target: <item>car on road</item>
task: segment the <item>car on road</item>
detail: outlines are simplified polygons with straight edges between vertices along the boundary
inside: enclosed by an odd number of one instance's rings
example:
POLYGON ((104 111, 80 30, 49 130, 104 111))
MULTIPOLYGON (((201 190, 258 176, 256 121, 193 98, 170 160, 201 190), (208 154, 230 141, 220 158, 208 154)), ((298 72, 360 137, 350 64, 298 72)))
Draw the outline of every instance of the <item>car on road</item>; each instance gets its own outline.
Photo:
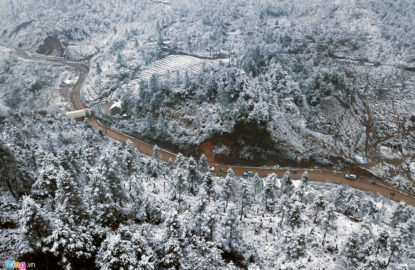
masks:
POLYGON ((246 171, 245 173, 244 171, 244 176, 249 176, 247 177, 252 176, 255 174, 251 171, 246 171))
POLYGON ((370 183, 376 185, 376 181, 374 180, 369 180, 370 183))
POLYGON ((214 167, 210 167, 209 170, 211 172, 215 172, 215 168, 214 167))
POLYGON ((352 180, 356 180, 357 178, 358 177, 354 174, 351 174, 349 173, 345 175, 345 178, 352 180))

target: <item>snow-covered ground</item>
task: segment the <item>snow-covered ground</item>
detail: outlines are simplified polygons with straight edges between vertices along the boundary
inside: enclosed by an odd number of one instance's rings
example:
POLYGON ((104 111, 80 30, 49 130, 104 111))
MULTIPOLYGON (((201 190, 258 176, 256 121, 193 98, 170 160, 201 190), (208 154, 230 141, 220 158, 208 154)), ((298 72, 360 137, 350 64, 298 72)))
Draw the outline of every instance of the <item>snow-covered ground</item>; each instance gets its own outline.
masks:
MULTIPOLYGON (((111 142, 82 123, 72 124, 59 115, 70 106, 68 92, 78 75, 70 68, 20 59, 10 48, 18 47, 31 52, 43 52, 46 38, 51 37, 59 41, 61 48, 53 53, 74 61, 83 61, 91 67, 81 97, 91 106, 104 102, 121 101, 126 116, 104 117, 107 123, 129 133, 163 141, 196 153, 201 142, 219 136, 216 152, 227 153, 232 150, 222 135, 230 134, 237 124, 248 123, 251 130, 265 130, 275 144, 274 155, 287 162, 344 167, 357 155, 369 158, 367 169, 398 188, 415 192, 414 102, 415 98, 414 64, 415 46, 414 2, 410 0, 384 1, 357 0, 233 1, 174 0, 168 1, 36 1, 1 1, 0 19, 0 50, 0 168, 2 194, 0 202, 1 259, 20 261, 48 259, 52 270, 56 261, 63 267, 76 269, 85 260, 101 269, 139 268, 148 269, 232 269, 236 267, 254 269, 412 269, 414 264, 414 208, 375 195, 332 185, 294 183, 293 187, 280 178, 255 179, 256 183, 230 176, 226 179, 213 177, 213 193, 208 201, 207 175, 192 170, 194 164, 177 164, 175 169, 154 159, 144 162, 125 145, 111 142), (227 60, 206 60, 176 53, 220 57, 227 60), (245 217, 238 214, 244 201, 245 217), (151 80, 153 73, 160 78, 151 80), (197 192, 189 188, 195 184, 197 192)), ((232 139, 242 145, 240 156, 252 159, 264 154, 256 146, 245 145, 244 137, 232 139)))

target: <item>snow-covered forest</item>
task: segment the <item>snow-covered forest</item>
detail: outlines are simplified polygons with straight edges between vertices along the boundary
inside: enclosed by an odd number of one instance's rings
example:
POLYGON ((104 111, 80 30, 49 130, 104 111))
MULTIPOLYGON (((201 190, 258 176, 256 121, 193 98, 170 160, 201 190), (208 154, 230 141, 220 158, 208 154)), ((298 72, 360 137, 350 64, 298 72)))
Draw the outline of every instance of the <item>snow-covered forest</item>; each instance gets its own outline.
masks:
POLYGON ((217 177, 209 173, 206 159, 187 159, 180 155, 174 164, 159 161, 156 147, 152 159, 144 158, 130 144, 111 141, 102 134, 95 132, 88 123, 68 123, 53 115, 37 115, 21 113, 9 116, 2 123, 1 155, 3 187, 1 203, 1 258, 37 263, 38 269, 170 269, 363 269, 408 269, 415 264, 414 257, 415 220, 412 207, 391 201, 386 198, 340 186, 308 182, 306 173, 300 180, 293 181, 289 172, 279 178, 273 175, 261 179, 256 175, 250 178, 236 177, 230 169, 225 178, 217 177))
POLYGON ((403 192, 415 195, 415 3, 411 0, 295 0, 291 1, 195 0, 86 1, 82 0, 0 0, 0 261, 32 262, 42 269, 415 269, 415 208, 372 193, 340 185, 309 182, 306 173, 297 181, 290 174, 241 177, 228 170, 222 178, 209 171, 208 160, 229 165, 239 164, 315 168, 344 172, 352 170, 375 176, 403 192), (181 154, 168 162, 162 160, 155 145, 151 158, 139 153, 130 142, 116 142, 95 129, 86 121, 66 120, 65 112, 73 109, 70 92, 81 76, 86 77, 81 90, 81 98, 101 123, 137 138, 181 154), (83 74, 76 68, 27 57, 18 50, 87 65, 90 72, 83 74), (114 114, 107 109, 118 103, 122 112, 114 114), (357 157, 367 158, 367 164, 359 164, 357 157))

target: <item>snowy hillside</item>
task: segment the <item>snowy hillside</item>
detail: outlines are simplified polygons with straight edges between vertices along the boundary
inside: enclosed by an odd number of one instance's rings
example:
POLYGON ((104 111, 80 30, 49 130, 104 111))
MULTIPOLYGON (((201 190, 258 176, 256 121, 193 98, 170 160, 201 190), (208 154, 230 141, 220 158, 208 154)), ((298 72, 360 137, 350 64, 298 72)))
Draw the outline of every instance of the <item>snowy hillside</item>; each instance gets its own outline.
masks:
POLYGON ((123 100, 123 118, 100 115, 103 121, 138 137, 197 155, 203 153, 203 143, 211 143, 218 149, 226 147, 231 150, 228 155, 215 156, 218 162, 263 165, 279 164, 290 166, 321 166, 351 170, 356 169, 355 155, 364 156, 371 162, 360 170, 368 170, 399 188, 413 191, 414 180, 409 171, 409 164, 413 163, 415 119, 413 114, 414 102, 414 2, 409 0, 391 1, 302 1, 196 1, 175 0, 128 2, 123 1, 77 2, 48 2, 6 1, 2 17, 4 26, 0 41, 10 46, 19 46, 27 50, 56 53, 73 60, 89 61, 91 69, 83 91, 83 98, 92 106, 123 100), (199 60, 181 54, 230 59, 223 67, 206 65, 202 69, 199 60), (167 74, 168 78, 159 77, 147 88, 151 75, 167 74), (179 77, 171 66, 172 61, 181 67, 179 77), (258 143, 251 139, 260 136, 266 143, 258 143), (249 130, 250 135, 239 134, 240 130, 249 130), (185 74, 190 68, 193 72, 186 78, 185 74))
POLYGON ((199 0, 104 0, 100 1, 70 0, 0 0, 0 261, 35 263, 37 269, 372 269, 414 269, 415 209, 409 205, 391 200, 396 195, 415 196, 415 2, 411 0, 295 0, 291 1, 199 0), (385 188, 388 197, 323 182, 310 183, 305 173, 300 180, 292 180, 291 174, 260 176, 246 172, 246 177, 235 176, 232 170, 211 172, 213 162, 220 164, 306 170, 357 174, 356 184, 366 176, 369 186, 385 188), (130 142, 118 142, 107 137, 110 128, 178 154, 176 160, 165 162, 159 156, 160 148, 154 146, 152 158, 140 154, 130 142), (91 107, 93 117, 69 121, 64 116, 65 111, 86 106, 91 107), (121 109, 112 115, 110 108, 114 103, 121 109), (90 123, 101 123, 102 130, 94 130, 90 123))

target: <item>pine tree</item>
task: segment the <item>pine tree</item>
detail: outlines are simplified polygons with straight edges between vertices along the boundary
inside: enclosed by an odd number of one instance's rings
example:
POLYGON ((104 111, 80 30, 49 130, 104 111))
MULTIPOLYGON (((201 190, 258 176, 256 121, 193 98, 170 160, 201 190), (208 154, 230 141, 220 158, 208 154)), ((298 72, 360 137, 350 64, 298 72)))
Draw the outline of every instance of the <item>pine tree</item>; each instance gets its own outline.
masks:
POLYGON ((183 168, 185 164, 185 158, 182 153, 178 153, 176 157, 175 163, 178 168, 183 168))
POLYGON ((386 250, 386 249, 388 245, 389 235, 387 231, 382 231, 378 238, 377 239, 376 255, 375 256, 377 257, 380 250, 386 250))
POLYGON ((388 242, 389 246, 390 254, 388 258, 388 260, 386 264, 386 268, 388 267, 394 256, 399 257, 398 255, 399 255, 403 248, 403 244, 402 246, 403 240, 401 236, 401 235, 396 234, 398 235, 391 236, 388 242))
POLYGON ((167 164, 167 166, 170 171, 173 170, 173 163, 170 157, 167 164))
POLYGON ((102 243, 96 257, 96 264, 101 269, 138 269, 149 270, 156 269, 157 263, 157 257, 155 253, 151 248, 145 239, 141 236, 139 232, 131 233, 127 227, 121 226, 116 233, 110 233, 102 243))
POLYGON ((126 144, 126 149, 124 159, 126 164, 127 172, 128 177, 129 177, 137 170, 136 166, 137 160, 137 152, 132 143, 129 139, 126 144))
POLYGON ((79 185, 77 181, 67 172, 61 169, 59 173, 57 184, 57 188, 55 200, 56 204, 56 208, 59 214, 60 218, 71 224, 80 224, 85 221, 86 221, 88 216, 84 202, 81 197, 81 193, 79 185))
POLYGON ((303 206, 300 202, 295 202, 294 206, 292 207, 292 211, 289 213, 288 220, 287 220, 289 225, 290 225, 292 231, 295 227, 299 228, 302 222, 301 216, 301 212, 304 207, 303 206))
POLYGON ((263 182, 261 178, 259 177, 258 173, 255 173, 253 181, 254 187, 254 201, 256 201, 256 197, 257 191, 261 192, 263 188, 263 182))
POLYGON ((404 223, 407 222, 412 215, 413 212, 411 208, 407 206, 404 202, 400 202, 397 207, 392 216, 391 221, 391 225, 396 228, 398 224, 404 223))
POLYGON ((331 203, 329 203, 326 207, 326 212, 325 210, 324 215, 322 218, 322 226, 324 230, 324 233, 322 243, 322 246, 324 242, 328 231, 330 229, 336 229, 335 224, 336 217, 335 212, 335 206, 331 203))
POLYGON ((208 207, 207 213, 206 214, 206 218, 205 220, 207 228, 207 232, 206 237, 208 241, 213 241, 217 223, 218 219, 218 209, 217 209, 213 207, 208 207))
POLYGON ((247 246, 243 240, 241 228, 238 218, 237 210, 234 208, 230 208, 227 214, 222 223, 222 230, 220 242, 225 256, 230 256, 234 258, 239 258, 239 263, 245 266, 247 261, 254 261, 255 257, 254 255, 255 251, 251 247, 249 252, 247 246))
POLYGON ((203 153, 201 157, 200 156, 199 164, 199 168, 201 172, 206 173, 209 169, 209 167, 207 159, 205 155, 203 153))
POLYGON ((291 193, 293 190, 293 186, 290 173, 288 172, 290 171, 286 171, 286 172, 281 180, 282 190, 284 194, 291 194, 291 193))
POLYGON ((87 188, 91 197, 87 200, 90 204, 91 213, 97 223, 103 226, 108 226, 114 228, 118 227, 118 224, 123 221, 124 216, 120 208, 116 205, 114 200, 109 186, 108 179, 96 171, 92 170, 90 176, 90 183, 87 188))
POLYGON ((55 219, 52 234, 45 239, 46 247, 44 250, 48 250, 54 254, 59 260, 64 269, 73 269, 75 265, 87 261, 92 258, 96 251, 96 248, 94 244, 94 238, 91 233, 96 229, 92 226, 86 226, 78 224, 69 223, 67 218, 63 220, 62 217, 55 219))
POLYGON ((189 242, 189 244, 185 246, 184 252, 186 255, 181 261, 180 263, 182 267, 181 269, 195 269, 204 270, 223 269, 224 263, 222 257, 222 251, 218 243, 209 241, 201 237, 192 237, 189 242))
POLYGON ((234 175, 232 170, 233 169, 229 168, 225 179, 225 185, 223 189, 223 197, 225 198, 226 202, 224 209, 224 211, 225 213, 229 202, 229 200, 233 194, 233 179, 234 175))
POLYGON ((305 256, 306 254, 307 248, 306 235, 302 233, 301 233, 297 235, 290 233, 288 233, 285 237, 284 242, 286 246, 286 252, 288 256, 288 258, 293 259, 291 260, 296 261, 300 258, 305 256))
POLYGON ((234 251, 239 250, 242 246, 243 245, 242 240, 242 235, 238 218, 237 212, 235 208, 230 208, 223 222, 222 227, 223 225, 223 230, 221 242, 222 242, 222 247, 225 252, 231 253, 234 251))
POLYGON ((266 180, 265 186, 263 192, 263 198, 265 205, 265 209, 268 211, 272 210, 269 204, 269 199, 274 200, 275 197, 274 192, 274 185, 270 180, 268 177, 266 180))
POLYGON ((323 196, 319 196, 319 197, 313 204, 314 212, 315 210, 314 218, 313 222, 316 223, 318 217, 318 213, 321 211, 324 211, 328 202, 326 200, 323 196))
POLYGON ((126 198, 125 191, 122 185, 122 180, 125 175, 122 171, 122 163, 123 163, 122 159, 114 158, 113 155, 114 155, 111 151, 112 146, 106 148, 103 153, 98 163, 101 164, 99 171, 100 174, 107 178, 109 185, 110 191, 115 202, 122 205, 126 198))
POLYGON ((346 257, 348 260, 349 265, 355 269, 357 269, 358 264, 362 259, 360 253, 360 246, 359 237, 357 233, 353 232, 346 241, 345 248, 346 257))
POLYGON ((201 194, 203 195, 197 197, 198 199, 195 206, 193 210, 193 225, 191 229, 193 235, 201 236, 205 235, 207 231, 206 224, 206 218, 205 213, 208 206, 208 201, 205 194, 201 194))
POLYGON ((22 207, 19 213, 20 219, 20 223, 24 237, 28 242, 30 248, 31 248, 36 252, 41 250, 43 246, 43 241, 51 232, 50 218, 47 215, 36 201, 29 197, 25 196, 22 202, 22 207))
POLYGON ((157 162, 157 166, 158 165, 160 158, 160 148, 156 145, 158 144, 155 144, 152 151, 152 158, 157 162))
POLYGON ((182 242, 182 227, 179 221, 178 213, 174 213, 173 215, 169 217, 166 221, 166 232, 164 236, 162 247, 162 253, 163 255, 160 263, 164 268, 169 269, 180 269, 180 261, 183 256, 182 251, 182 247, 180 243, 182 242))
POLYGON ((208 197, 209 202, 211 198, 213 195, 214 197, 214 185, 212 175, 210 173, 206 173, 203 179, 204 186, 203 184, 203 186, 206 193, 208 197))
POLYGON ((39 175, 36 181, 32 186, 32 194, 33 198, 42 204, 45 204, 47 201, 52 200, 55 196, 57 185, 58 172, 61 170, 59 166, 51 155, 46 155, 45 160, 39 169, 39 175))
POLYGON ((190 156, 187 167, 188 172, 187 176, 187 180, 189 188, 189 193, 193 194, 194 196, 196 193, 196 186, 198 182, 198 175, 196 169, 196 163, 192 156, 191 158, 190 156))
MULTIPOLYGON (((185 185, 184 178, 181 172, 178 172, 175 177, 175 190, 174 194, 177 194, 178 196, 178 200, 180 204, 181 201, 181 196, 185 188, 185 185)), ((175 199, 175 196, 174 197, 175 199)))
POLYGON ((308 184, 308 171, 306 171, 302 174, 301 181, 302 185, 305 186, 308 184))
POLYGON ((244 210, 245 206, 249 205, 251 200, 250 201, 250 196, 247 184, 245 183, 247 182, 243 182, 242 184, 241 191, 241 203, 240 218, 241 222, 244 214, 244 210))

